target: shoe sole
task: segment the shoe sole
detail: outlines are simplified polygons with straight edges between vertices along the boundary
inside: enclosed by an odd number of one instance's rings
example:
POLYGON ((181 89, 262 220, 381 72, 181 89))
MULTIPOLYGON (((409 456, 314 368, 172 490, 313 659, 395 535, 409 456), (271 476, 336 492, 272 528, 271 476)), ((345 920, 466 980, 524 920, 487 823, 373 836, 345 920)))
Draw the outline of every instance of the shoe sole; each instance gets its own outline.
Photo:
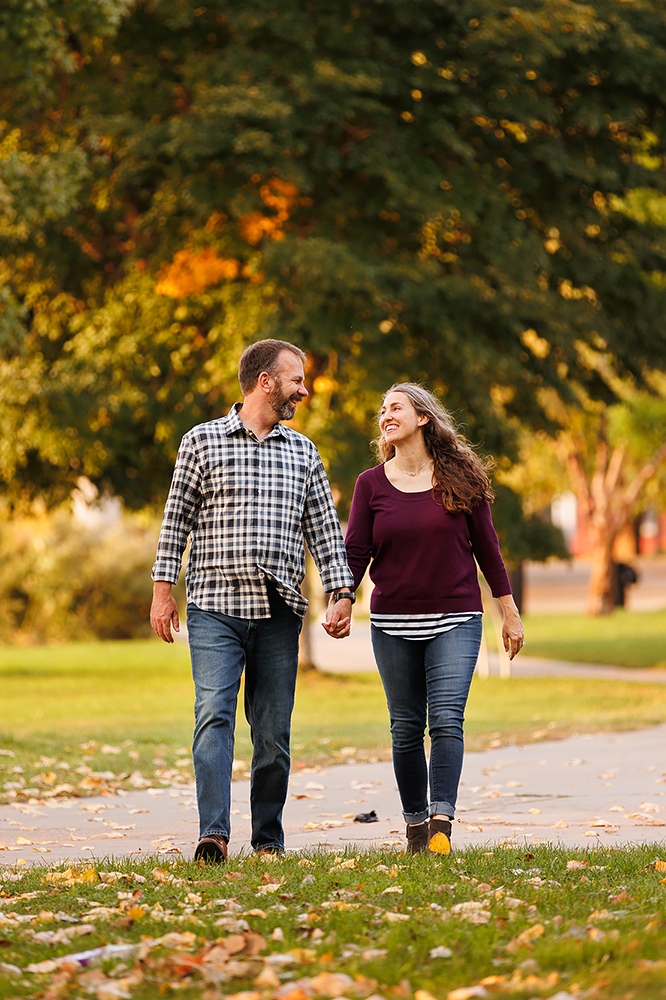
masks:
POLYGON ((222 863, 227 860, 221 848, 213 842, 209 842, 200 845, 196 848, 194 856, 194 861, 202 860, 206 862, 222 863))

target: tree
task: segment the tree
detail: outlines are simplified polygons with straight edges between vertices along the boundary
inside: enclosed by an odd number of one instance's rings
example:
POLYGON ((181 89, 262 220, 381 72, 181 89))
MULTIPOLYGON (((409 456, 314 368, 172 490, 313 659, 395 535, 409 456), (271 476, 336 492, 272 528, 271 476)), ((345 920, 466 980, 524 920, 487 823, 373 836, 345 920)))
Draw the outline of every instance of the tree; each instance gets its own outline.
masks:
POLYGON ((588 613, 592 615, 610 614, 616 606, 617 584, 613 552, 615 540, 651 489, 654 497, 666 486, 666 444, 663 437, 666 424, 666 375, 658 372, 645 373, 644 379, 650 391, 640 391, 632 379, 619 379, 613 367, 613 359, 599 352, 583 351, 585 361, 611 386, 618 401, 610 407, 591 399, 580 385, 575 387, 578 405, 566 403, 552 390, 544 390, 540 395, 542 406, 553 423, 550 434, 541 431, 538 436, 527 434, 523 442, 523 464, 504 474, 509 484, 519 493, 545 498, 568 486, 575 492, 579 508, 589 520, 592 561, 588 595, 588 613))
POLYGON ((664 286, 649 276, 664 273, 664 232, 650 219, 629 218, 614 202, 635 189, 663 190, 664 139, 666 11, 654 0, 625 4, 602 0, 593 7, 557 0, 377 0, 373 3, 211 0, 201 7, 189 0, 102 0, 31 7, 13 0, 0 19, 14 57, 0 71, 0 105, 7 124, 0 147, 0 272, 2 284, 0 474, 12 499, 64 496, 81 473, 139 506, 163 497, 179 435, 192 424, 215 415, 236 396, 233 362, 241 345, 274 332, 300 343, 309 351, 314 398, 302 426, 313 428, 343 497, 367 458, 368 427, 380 390, 401 377, 427 380, 466 423, 469 435, 493 452, 513 453, 515 435, 491 402, 493 393, 504 393, 506 414, 538 427, 545 422, 535 392, 550 385, 570 399, 569 379, 582 384, 590 398, 613 401, 610 386, 582 364, 574 342, 605 345, 622 373, 639 379, 660 357, 664 286))
POLYGON ((654 383, 663 390, 657 397, 636 390, 634 386, 625 384, 617 387, 624 401, 608 408, 583 398, 579 410, 560 410, 558 416, 564 427, 555 440, 555 448, 566 464, 579 505, 589 519, 592 548, 592 561, 588 600, 588 614, 595 615, 611 613, 616 605, 617 587, 614 570, 613 547, 617 536, 625 525, 649 482, 664 473, 666 412, 666 378, 653 375, 654 383))

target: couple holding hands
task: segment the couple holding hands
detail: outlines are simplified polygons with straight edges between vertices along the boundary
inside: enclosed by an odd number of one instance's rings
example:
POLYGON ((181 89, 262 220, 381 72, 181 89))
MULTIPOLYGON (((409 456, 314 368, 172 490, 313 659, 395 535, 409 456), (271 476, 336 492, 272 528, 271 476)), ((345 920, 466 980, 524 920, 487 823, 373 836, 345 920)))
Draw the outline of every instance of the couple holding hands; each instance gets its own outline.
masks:
POLYGON ((401 383, 386 391, 379 414, 378 465, 358 476, 344 542, 327 478, 317 449, 308 438, 285 425, 306 395, 303 351, 284 341, 264 340, 247 347, 239 362, 239 380, 243 398, 225 417, 193 427, 182 440, 166 505, 153 572, 154 593, 150 622, 159 638, 173 643, 172 627, 179 630, 178 611, 170 587, 177 582, 188 537, 187 624, 195 692, 194 768, 201 829, 195 859, 225 861, 230 833, 230 798, 236 706, 243 669, 245 709, 253 745, 251 784, 252 846, 256 852, 281 853, 284 849, 282 813, 287 794, 290 765, 289 740, 297 672, 299 635, 307 604, 300 590, 305 571, 304 542, 311 552, 329 598, 324 628, 334 639, 349 636, 355 591, 368 569, 374 586, 371 601, 371 641, 389 707, 394 769, 407 829, 408 851, 448 854, 463 757, 463 715, 482 636, 482 607, 476 563, 504 611, 503 644, 513 659, 525 640, 490 514, 492 494, 487 468, 457 430, 439 400, 419 384, 401 383), (432 741, 429 765, 423 748, 426 724, 432 741))

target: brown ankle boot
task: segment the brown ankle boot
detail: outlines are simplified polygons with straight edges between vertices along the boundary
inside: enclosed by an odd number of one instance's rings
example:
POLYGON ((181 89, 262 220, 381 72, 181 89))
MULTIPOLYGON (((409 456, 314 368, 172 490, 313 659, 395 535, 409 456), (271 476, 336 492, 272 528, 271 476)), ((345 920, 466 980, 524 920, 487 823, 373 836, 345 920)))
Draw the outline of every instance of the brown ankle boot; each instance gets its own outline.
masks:
POLYGON ((429 823, 428 846, 428 850, 431 852, 445 855, 450 853, 451 849, 451 843, 452 829, 450 820, 444 820, 431 818, 429 823))
POLYGON ((424 852, 428 849, 428 826, 427 821, 419 824, 409 824, 406 826, 407 848, 407 853, 412 854, 416 854, 424 852))

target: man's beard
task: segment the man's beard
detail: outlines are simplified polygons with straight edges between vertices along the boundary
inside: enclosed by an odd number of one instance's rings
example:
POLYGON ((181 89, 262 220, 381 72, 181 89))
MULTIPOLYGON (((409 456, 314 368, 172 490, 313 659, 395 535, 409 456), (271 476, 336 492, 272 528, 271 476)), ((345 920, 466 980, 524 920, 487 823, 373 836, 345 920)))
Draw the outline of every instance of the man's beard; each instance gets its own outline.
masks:
POLYGON ((290 420, 294 417, 298 403, 300 402, 300 397, 297 393, 291 396, 285 396, 279 377, 274 376, 275 383, 268 397, 268 401, 274 410, 279 420, 290 420))

